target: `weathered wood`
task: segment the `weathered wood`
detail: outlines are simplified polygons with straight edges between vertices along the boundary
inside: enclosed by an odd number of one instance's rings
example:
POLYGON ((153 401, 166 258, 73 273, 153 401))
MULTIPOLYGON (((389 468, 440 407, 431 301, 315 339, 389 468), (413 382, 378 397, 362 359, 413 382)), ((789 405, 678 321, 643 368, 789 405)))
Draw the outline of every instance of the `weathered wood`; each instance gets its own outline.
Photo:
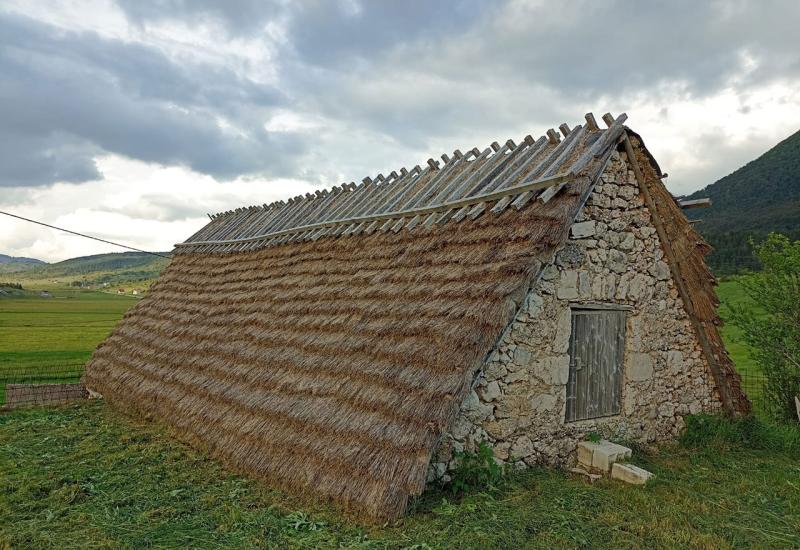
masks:
POLYGON ((586 113, 585 118, 588 127, 591 132, 595 132, 599 130, 599 127, 592 112, 586 113))
POLYGON ((621 406, 624 361, 625 335, 625 312, 617 310, 574 309, 571 315, 570 358, 569 373, 567 386, 566 421, 576 421, 619 414, 621 406))
POLYGON ((615 123, 615 119, 611 113, 606 112, 602 117, 603 121, 605 122, 608 127, 610 127, 615 123))
POLYGON ((686 200, 679 200, 678 203, 681 209, 707 208, 712 206, 712 202, 710 198, 700 198, 702 199, 686 200))
POLYGON ((565 138, 569 135, 571 131, 569 126, 565 123, 561 123, 563 124, 559 125, 559 129, 565 138))
POLYGON ((556 145, 561 141, 559 136, 557 132, 553 129, 552 128, 547 130, 546 134, 550 143, 554 145, 556 145))

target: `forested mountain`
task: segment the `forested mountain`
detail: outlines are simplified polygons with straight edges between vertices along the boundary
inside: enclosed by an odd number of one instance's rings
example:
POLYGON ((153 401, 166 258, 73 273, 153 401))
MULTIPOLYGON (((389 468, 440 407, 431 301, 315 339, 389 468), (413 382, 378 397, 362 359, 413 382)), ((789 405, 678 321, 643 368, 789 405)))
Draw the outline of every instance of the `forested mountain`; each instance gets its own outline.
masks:
POLYGON ((697 228, 715 249, 708 257, 709 264, 718 275, 730 274, 747 269, 757 269, 758 265, 747 242, 752 238, 758 241, 771 232, 787 233, 792 239, 800 239, 800 130, 759 157, 727 176, 686 198, 710 197, 714 205, 707 209, 686 211, 690 219, 702 219, 697 228))

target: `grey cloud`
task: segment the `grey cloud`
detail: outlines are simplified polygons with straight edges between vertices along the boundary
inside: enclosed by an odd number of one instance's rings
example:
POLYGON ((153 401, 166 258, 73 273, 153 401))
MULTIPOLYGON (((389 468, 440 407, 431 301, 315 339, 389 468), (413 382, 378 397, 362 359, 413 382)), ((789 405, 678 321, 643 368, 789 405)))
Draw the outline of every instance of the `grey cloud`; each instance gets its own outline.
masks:
POLYGON ((155 48, 105 39, 91 33, 61 33, 43 24, 5 14, 0 16, 0 35, 4 36, 0 55, 0 119, 4 120, 0 130, 0 157, 0 185, 37 185, 59 180, 75 182, 98 178, 92 157, 107 151, 146 161, 167 164, 181 164, 221 178, 232 178, 245 173, 290 174, 297 156, 304 150, 304 143, 291 134, 269 134, 262 126, 272 108, 283 105, 283 94, 217 67, 183 62, 179 66, 155 48), (223 118, 232 128, 231 132, 222 129, 217 120, 223 118))
POLYGON ((251 34, 260 31, 267 22, 280 16, 285 11, 284 2, 276 0, 146 0, 117 0, 118 5, 132 22, 142 25, 155 21, 178 20, 185 22, 201 22, 208 20, 220 22, 232 35, 251 34))

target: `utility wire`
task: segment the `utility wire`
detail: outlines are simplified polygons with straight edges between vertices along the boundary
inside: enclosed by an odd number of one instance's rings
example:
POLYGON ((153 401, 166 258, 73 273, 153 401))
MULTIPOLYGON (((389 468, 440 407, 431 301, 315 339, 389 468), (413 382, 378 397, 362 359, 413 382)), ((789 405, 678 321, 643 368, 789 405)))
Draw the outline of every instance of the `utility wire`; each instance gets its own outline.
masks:
POLYGON ((170 256, 165 255, 143 250, 129 246, 92 236, 51 225, 43 222, 27 218, 7 212, 0 211, 0 214, 43 226, 86 238, 120 247, 130 250, 164 258, 170 258, 170 256))

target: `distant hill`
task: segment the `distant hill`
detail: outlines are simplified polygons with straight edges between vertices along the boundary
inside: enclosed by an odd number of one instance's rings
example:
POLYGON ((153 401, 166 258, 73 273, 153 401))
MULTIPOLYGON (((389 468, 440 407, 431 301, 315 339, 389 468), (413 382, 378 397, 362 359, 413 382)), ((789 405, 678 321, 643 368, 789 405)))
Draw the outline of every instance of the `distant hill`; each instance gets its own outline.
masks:
POLYGON ((34 282, 56 282, 69 285, 101 286, 105 283, 111 286, 135 285, 147 283, 155 279, 168 264, 170 259, 137 252, 124 252, 78 257, 51 264, 39 263, 24 271, 7 275, 5 279, 15 278, 27 283, 34 282))
POLYGON ((0 273, 13 273, 27 271, 41 265, 46 265, 46 262, 37 259, 24 257, 16 257, 3 254, 0 254, 0 273))
POLYGON ((709 209, 687 211, 689 218, 703 220, 696 227, 715 249, 708 257, 710 267, 719 275, 734 273, 747 269, 758 269, 758 264, 748 244, 749 239, 760 240, 770 232, 779 232, 787 234, 794 239, 800 239, 800 130, 758 158, 687 198, 710 197, 714 205, 709 209))
POLYGON ((7 263, 18 263, 39 264, 43 264, 47 262, 33 258, 21 257, 17 257, 0 254, 0 264, 7 263))

